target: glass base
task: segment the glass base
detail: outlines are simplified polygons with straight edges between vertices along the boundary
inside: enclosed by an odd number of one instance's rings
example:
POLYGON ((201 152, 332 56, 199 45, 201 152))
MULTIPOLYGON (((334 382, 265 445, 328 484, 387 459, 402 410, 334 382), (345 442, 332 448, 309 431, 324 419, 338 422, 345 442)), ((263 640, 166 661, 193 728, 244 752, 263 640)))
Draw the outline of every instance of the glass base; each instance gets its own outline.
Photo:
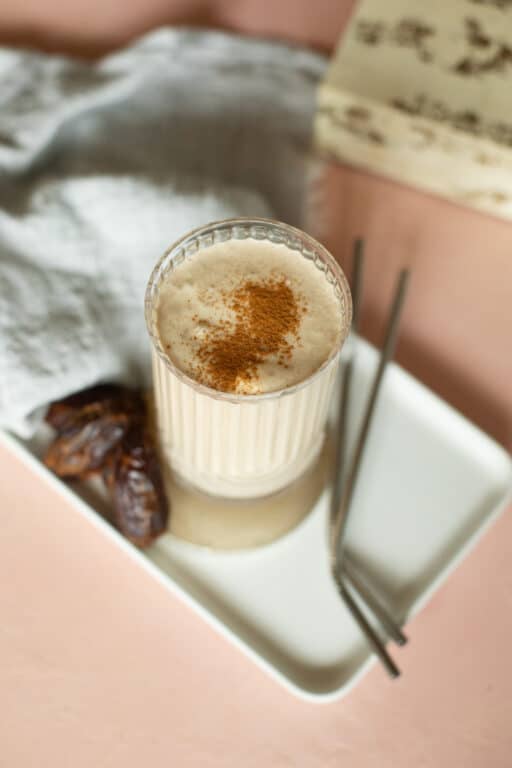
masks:
POLYGON ((271 543, 291 530, 305 518, 315 505, 325 486, 327 475, 329 446, 325 446, 315 463, 299 478, 286 488, 267 496, 254 499, 228 499, 206 494, 194 488, 184 485, 167 471, 166 483, 171 505, 169 532, 179 538, 196 545, 218 550, 234 550, 255 548, 271 543))
POLYGON ((242 501, 259 499, 273 496, 289 487, 307 472, 316 463, 321 451, 326 435, 322 432, 306 455, 267 474, 235 479, 224 476, 207 475, 196 471, 187 464, 182 462, 167 449, 160 437, 160 452, 165 464, 171 468, 176 483, 210 497, 226 500, 242 501))

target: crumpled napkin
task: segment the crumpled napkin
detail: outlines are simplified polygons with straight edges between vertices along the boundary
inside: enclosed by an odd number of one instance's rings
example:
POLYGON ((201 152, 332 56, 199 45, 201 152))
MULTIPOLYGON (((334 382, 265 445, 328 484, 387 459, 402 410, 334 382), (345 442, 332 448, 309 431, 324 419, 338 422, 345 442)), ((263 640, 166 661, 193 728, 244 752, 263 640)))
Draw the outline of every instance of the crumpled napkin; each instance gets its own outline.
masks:
POLYGON ((299 225, 310 164, 310 139, 316 86, 325 69, 325 59, 306 50, 214 32, 182 29, 162 29, 146 36, 124 50, 92 64, 33 52, 0 49, 0 425, 28 438, 36 428, 48 402, 100 380, 149 382, 149 343, 143 318, 143 297, 150 270, 167 246, 187 230, 210 221, 238 215, 272 216, 299 225))

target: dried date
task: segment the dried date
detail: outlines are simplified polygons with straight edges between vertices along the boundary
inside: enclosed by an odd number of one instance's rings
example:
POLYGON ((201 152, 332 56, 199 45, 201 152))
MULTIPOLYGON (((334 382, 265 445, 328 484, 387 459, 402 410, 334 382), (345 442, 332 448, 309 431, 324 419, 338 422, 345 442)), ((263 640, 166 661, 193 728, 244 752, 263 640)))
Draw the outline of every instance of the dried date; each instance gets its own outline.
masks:
POLYGON ((46 415, 46 422, 58 432, 62 433, 75 428, 75 421, 78 417, 91 420, 108 412, 123 413, 144 416, 144 405, 140 393, 115 384, 100 384, 78 392, 50 405, 46 415))
POLYGON ((69 479, 83 478, 97 471, 102 467, 111 451, 117 446, 131 424, 143 420, 145 416, 144 402, 139 392, 111 384, 102 384, 79 392, 51 405, 45 419, 59 434, 48 449, 44 459, 47 466, 61 477, 69 479))
POLYGON ((89 413, 75 415, 72 424, 51 443, 44 457, 45 464, 60 477, 70 479, 82 479, 99 470, 103 465, 108 455, 119 443, 129 426, 130 422, 129 416, 125 413, 111 413, 107 413, 91 418, 89 413))
POLYGON ((106 481, 111 487, 116 525, 123 534, 136 545, 141 547, 146 546, 165 530, 168 517, 168 502, 158 458, 149 431, 140 424, 132 426, 123 439, 113 468, 109 466, 106 481))

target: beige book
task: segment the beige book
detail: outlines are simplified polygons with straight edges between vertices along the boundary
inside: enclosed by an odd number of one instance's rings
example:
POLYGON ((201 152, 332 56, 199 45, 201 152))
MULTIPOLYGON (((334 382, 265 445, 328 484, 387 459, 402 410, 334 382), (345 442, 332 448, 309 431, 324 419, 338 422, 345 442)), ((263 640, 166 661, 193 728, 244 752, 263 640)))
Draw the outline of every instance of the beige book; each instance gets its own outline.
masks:
POLYGON ((316 146, 322 151, 343 161, 447 197, 455 201, 507 218, 512 218, 512 0, 360 0, 320 89, 315 127, 316 146))

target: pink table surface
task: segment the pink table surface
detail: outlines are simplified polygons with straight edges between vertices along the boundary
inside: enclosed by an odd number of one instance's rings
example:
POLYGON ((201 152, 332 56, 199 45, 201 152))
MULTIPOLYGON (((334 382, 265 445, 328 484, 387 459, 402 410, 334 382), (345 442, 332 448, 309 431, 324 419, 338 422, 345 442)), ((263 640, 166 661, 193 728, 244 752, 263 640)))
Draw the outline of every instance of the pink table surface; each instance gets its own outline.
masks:
MULTIPOLYGON (((51 766, 206 766, 274 766, 376 768, 505 768, 512 765, 511 693, 512 601, 512 520, 510 508, 408 629, 411 643, 395 654, 405 674, 392 684, 378 666, 343 700, 319 707, 293 699, 140 570, 9 453, 0 447, 0 768, 51 766)), ((375 341, 397 266, 411 262, 414 272, 398 355, 400 362, 507 446, 512 448, 512 225, 459 208, 435 198, 347 168, 328 166, 316 189, 311 226, 345 263, 353 235, 363 233, 368 239, 369 270, 364 309, 364 333, 375 341)), ((87 53, 121 43, 137 32, 166 21, 192 21, 332 46, 352 5, 325 0, 273 3, 181 0, 122 3, 118 0, 80 0, 65 7, 57 0, 44 2, 4 0, 0 9, 0 34, 4 39, 87 53)))
POLYGON ((392 683, 378 666, 344 699, 329 705, 308 704, 293 698, 131 562, 40 480, 35 480, 17 460, 0 448, 2 470, 0 560, 2 564, 0 584, 0 762, 1 768, 174 766, 185 767, 260 768, 264 766, 379 768, 508 768, 511 764, 512 737, 510 716, 512 617, 512 572, 510 566, 512 518, 509 510, 409 627, 410 644, 395 654, 404 676, 392 683))

